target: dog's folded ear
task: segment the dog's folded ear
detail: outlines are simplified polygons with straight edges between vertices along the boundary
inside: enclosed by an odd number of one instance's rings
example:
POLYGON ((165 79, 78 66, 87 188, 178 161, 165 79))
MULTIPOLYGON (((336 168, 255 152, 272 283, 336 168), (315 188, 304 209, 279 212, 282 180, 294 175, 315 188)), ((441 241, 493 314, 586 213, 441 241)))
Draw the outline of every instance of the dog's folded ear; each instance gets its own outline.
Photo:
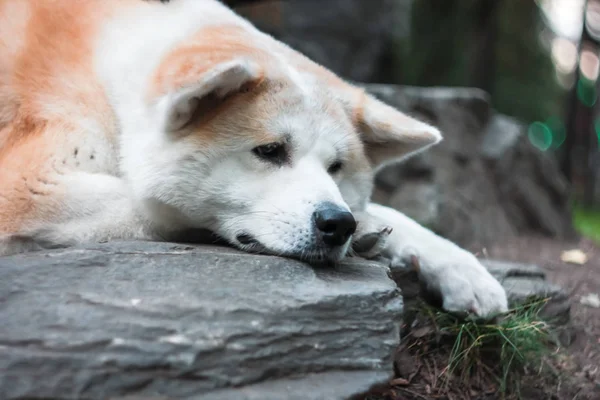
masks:
MULTIPOLYGON (((167 81, 169 87, 163 89, 159 100, 159 108, 164 114, 164 131, 173 132, 184 134, 191 123, 208 118, 220 109, 228 99, 235 95, 252 89, 262 79, 262 71, 258 64, 248 59, 240 58, 220 62, 199 71, 185 71, 187 75, 170 77, 167 81)), ((174 72, 182 72, 176 68, 174 72)))
POLYGON ((442 138, 441 134, 437 128, 415 119, 382 102, 371 96, 362 92, 353 106, 354 122, 364 144, 366 153, 373 166, 377 168, 400 161, 439 142, 442 138))

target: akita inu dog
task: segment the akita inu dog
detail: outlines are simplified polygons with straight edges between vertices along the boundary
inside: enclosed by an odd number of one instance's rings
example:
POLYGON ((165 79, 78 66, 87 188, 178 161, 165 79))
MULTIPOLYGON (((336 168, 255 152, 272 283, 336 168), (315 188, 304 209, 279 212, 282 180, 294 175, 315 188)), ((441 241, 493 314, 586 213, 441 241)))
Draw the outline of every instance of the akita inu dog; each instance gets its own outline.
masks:
POLYGON ((168 240, 187 228, 209 229, 240 249, 311 260, 341 260, 357 240, 367 255, 381 252, 398 265, 413 255, 419 256, 421 278, 442 297, 444 308, 488 315, 508 309, 505 291, 472 254, 437 236, 395 210, 369 203, 375 171, 383 165, 398 161, 441 140, 439 131, 386 105, 262 32, 215 0, 0 0, 0 254, 7 254, 44 247, 115 239, 168 240))

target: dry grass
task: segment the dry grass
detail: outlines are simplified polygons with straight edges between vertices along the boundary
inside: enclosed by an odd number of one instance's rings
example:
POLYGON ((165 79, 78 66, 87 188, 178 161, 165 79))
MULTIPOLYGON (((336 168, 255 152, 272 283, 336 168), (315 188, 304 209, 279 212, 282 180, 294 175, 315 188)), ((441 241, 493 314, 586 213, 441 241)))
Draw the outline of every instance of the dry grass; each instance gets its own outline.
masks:
POLYGON ((422 302, 418 304, 415 318, 405 330, 396 360, 396 378, 391 383, 391 389, 384 399, 517 399, 523 398, 521 394, 523 376, 534 377, 541 375, 552 376, 551 380, 556 380, 555 371, 548 361, 558 349, 549 323, 539 316, 548 299, 533 298, 522 305, 517 306, 492 321, 485 321, 453 315, 431 307, 422 302))

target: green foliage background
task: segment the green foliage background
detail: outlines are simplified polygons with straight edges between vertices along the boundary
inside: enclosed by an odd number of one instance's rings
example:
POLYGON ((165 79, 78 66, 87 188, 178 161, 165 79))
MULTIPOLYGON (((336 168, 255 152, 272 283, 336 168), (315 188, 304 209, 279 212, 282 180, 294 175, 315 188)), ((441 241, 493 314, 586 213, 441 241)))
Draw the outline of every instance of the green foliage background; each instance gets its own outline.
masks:
POLYGON ((476 86, 488 91, 492 97, 492 103, 499 112, 517 117, 526 122, 544 120, 554 116, 562 116, 565 91, 557 82, 549 50, 542 45, 541 33, 550 34, 541 10, 534 0, 413 0, 410 38, 394 42, 395 75, 392 80, 402 84, 424 86, 476 86), (485 29, 494 29, 492 66, 486 58, 480 42, 485 29), (485 8, 495 4, 495 28, 484 20, 485 8), (488 85, 481 85, 480 76, 487 73, 492 77, 488 85))

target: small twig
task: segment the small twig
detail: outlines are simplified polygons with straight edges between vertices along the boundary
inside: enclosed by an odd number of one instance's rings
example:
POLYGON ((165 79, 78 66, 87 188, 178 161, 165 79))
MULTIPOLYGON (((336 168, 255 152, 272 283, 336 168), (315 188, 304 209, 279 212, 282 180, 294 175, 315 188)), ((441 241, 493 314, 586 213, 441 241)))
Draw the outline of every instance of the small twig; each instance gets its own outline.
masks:
POLYGON ((433 376, 434 378, 434 382, 432 383, 433 387, 437 387, 437 383, 438 379, 437 372, 438 371, 437 364, 434 356, 432 359, 432 361, 434 368, 434 372, 433 376))
POLYGON ((412 384, 413 379, 418 375, 422 368, 422 363, 420 363, 416 369, 412 374, 410 374, 408 379, 410 384, 411 382, 412 384))
POLYGON ((427 374, 427 379, 432 386, 434 387, 433 382, 432 378, 431 380, 432 375, 432 371, 430 366, 426 359, 422 359, 424 360, 422 361, 425 366, 427 370, 428 376, 427 374))

